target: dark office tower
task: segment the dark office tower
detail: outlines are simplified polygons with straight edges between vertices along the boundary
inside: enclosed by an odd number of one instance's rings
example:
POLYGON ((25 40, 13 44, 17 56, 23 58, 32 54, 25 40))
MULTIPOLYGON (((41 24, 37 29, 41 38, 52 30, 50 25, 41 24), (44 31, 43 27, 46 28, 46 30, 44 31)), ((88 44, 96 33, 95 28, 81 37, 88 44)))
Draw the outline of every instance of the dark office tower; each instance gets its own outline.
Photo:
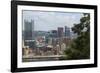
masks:
POLYGON ((64 36, 63 29, 62 27, 58 27, 58 37, 63 37, 64 36))
POLYGON ((52 30, 52 36, 53 38, 57 38, 57 30, 52 30))
POLYGON ((30 21, 24 20, 24 40, 32 40, 33 35, 32 33, 34 29, 34 27, 33 29, 34 24, 33 20, 30 21))
POLYGON ((32 26, 32 39, 33 41, 35 36, 34 25, 34 20, 31 20, 32 26))
POLYGON ((65 37, 70 38, 70 28, 66 26, 65 27, 65 37))

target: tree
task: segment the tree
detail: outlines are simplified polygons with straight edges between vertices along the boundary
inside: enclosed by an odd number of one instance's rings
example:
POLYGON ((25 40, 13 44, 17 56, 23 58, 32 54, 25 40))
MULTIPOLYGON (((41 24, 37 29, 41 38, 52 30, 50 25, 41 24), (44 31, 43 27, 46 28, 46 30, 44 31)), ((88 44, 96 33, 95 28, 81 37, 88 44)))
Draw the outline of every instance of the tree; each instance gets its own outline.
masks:
POLYGON ((77 34, 77 38, 75 40, 74 38, 70 46, 70 47, 65 50, 65 54, 67 59, 86 59, 90 58, 90 14, 86 13, 84 13, 82 18, 80 19, 80 23, 78 24, 74 24, 74 27, 72 27, 72 31, 76 34, 77 34))

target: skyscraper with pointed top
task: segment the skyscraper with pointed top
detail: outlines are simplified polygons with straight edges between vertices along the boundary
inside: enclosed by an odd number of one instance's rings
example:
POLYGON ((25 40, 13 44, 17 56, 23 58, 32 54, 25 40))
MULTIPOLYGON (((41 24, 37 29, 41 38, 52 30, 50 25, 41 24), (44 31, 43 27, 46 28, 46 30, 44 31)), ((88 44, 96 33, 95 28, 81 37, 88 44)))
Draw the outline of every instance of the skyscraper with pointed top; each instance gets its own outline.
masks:
POLYGON ((34 21, 33 20, 29 21, 28 20, 24 20, 24 40, 32 40, 34 36, 33 31, 34 33, 34 21))

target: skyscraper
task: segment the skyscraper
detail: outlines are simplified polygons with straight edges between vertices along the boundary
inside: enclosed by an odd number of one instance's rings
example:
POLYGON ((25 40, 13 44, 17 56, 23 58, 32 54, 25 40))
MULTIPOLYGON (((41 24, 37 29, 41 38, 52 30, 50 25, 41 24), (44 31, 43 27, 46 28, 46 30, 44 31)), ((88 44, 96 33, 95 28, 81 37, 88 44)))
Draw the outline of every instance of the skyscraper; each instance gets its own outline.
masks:
POLYGON ((63 37, 64 36, 63 29, 62 27, 58 27, 58 37, 63 37))
POLYGON ((26 20, 24 20, 24 40, 32 40, 33 38, 34 25, 34 21, 32 19, 30 22, 26 20))
POLYGON ((65 27, 65 37, 70 38, 70 28, 66 26, 65 27))
POLYGON ((52 30, 52 36, 53 38, 57 38, 57 30, 52 30))

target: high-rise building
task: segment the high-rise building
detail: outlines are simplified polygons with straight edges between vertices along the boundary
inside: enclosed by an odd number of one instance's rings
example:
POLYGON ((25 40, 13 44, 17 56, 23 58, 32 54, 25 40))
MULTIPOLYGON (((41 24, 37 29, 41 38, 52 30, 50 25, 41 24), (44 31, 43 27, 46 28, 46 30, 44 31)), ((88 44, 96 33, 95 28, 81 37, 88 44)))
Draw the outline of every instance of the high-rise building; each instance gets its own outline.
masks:
POLYGON ((53 38, 57 38, 57 30, 52 30, 52 34, 51 32, 53 38))
POLYGON ((64 35, 63 28, 62 27, 58 27, 58 37, 63 37, 64 35))
POLYGON ((34 35, 33 36, 34 26, 34 21, 32 19, 30 22, 26 20, 24 20, 24 40, 32 40, 34 35))
POLYGON ((66 26, 65 27, 65 37, 70 38, 70 28, 66 26))

